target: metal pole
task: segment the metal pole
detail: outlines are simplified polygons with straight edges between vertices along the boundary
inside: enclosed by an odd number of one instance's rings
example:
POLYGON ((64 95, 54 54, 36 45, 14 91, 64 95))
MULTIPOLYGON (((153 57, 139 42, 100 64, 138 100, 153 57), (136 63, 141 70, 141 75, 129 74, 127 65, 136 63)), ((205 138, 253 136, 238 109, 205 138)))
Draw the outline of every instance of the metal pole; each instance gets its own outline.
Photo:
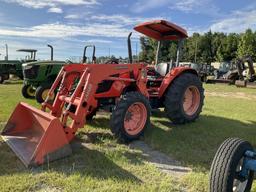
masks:
POLYGON ((176 63, 176 67, 180 66, 179 65, 179 62, 181 55, 182 50, 181 49, 183 43, 183 39, 179 41, 178 44, 177 54, 176 63))
POLYGON ((136 55, 137 63, 139 59, 138 58, 138 43, 136 41, 136 55))
POLYGON ((159 60, 160 49, 161 45, 161 41, 158 41, 157 50, 155 60, 155 65, 157 65, 159 60))
POLYGON ((5 44, 6 50, 6 55, 5 60, 9 61, 8 60, 8 46, 9 45, 5 44))
POLYGON ((194 61, 196 64, 197 58, 197 39, 196 41, 195 50, 195 54, 194 61))

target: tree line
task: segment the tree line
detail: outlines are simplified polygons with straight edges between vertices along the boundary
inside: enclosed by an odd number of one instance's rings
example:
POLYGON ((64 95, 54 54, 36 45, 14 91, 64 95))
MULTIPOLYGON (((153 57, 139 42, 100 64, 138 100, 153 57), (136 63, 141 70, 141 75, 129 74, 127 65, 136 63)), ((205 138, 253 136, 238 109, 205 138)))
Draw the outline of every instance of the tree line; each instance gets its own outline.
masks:
MULTIPOLYGON (((256 60, 256 32, 254 32, 250 29, 248 29, 243 33, 238 34, 236 33, 231 33, 227 34, 220 32, 215 32, 213 33, 210 31, 204 34, 195 33, 190 37, 184 40, 182 48, 182 54, 180 60, 186 62, 206 63, 210 64, 212 62, 230 61, 245 56, 251 56, 255 62, 256 60)), ((141 51, 139 55, 140 60, 148 62, 154 61, 157 48, 157 41, 147 37, 141 37, 140 39, 141 51)), ((176 60, 176 56, 178 41, 163 41, 162 44, 159 57, 159 60, 166 61, 176 60)))

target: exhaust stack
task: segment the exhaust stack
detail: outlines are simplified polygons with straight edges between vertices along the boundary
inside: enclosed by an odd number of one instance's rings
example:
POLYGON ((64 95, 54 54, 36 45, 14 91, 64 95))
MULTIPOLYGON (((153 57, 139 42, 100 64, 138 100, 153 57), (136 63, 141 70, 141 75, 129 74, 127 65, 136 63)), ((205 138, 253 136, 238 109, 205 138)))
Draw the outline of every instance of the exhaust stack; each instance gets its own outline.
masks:
POLYGON ((47 46, 51 49, 51 58, 50 58, 52 62, 53 60, 53 46, 48 44, 47 46))
POLYGON ((131 41, 132 31, 128 36, 127 42, 128 44, 128 51, 129 63, 132 64, 133 62, 132 54, 131 41))

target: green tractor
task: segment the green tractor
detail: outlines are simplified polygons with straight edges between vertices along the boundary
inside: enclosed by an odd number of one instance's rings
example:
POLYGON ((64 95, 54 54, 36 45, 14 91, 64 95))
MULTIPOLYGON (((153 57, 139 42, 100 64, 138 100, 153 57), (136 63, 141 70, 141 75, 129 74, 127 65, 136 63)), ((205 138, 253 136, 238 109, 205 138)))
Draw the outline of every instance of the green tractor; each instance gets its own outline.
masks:
POLYGON ((30 54, 23 59, 19 60, 9 60, 8 50, 8 46, 6 43, 6 55, 4 59, 5 60, 0 60, 0 84, 9 79, 10 75, 11 74, 16 76, 20 78, 21 79, 23 79, 22 64, 25 63, 36 61, 36 54, 37 50, 31 49, 20 49, 16 51, 21 52, 29 53, 30 54))
MULTIPOLYGON (((53 60, 53 47, 50 45, 47 46, 50 47, 51 51, 51 59, 47 61, 39 61, 35 62, 25 63, 22 65, 24 78, 22 90, 22 95, 26 98, 35 98, 38 103, 43 103, 46 98, 50 89, 52 84, 57 76, 61 68, 65 65, 73 63, 69 60, 65 61, 59 61, 53 60)), ((84 53, 82 63, 86 63, 87 62, 86 51, 88 47, 92 47, 93 51, 92 62, 96 62, 95 51, 95 46, 93 45, 87 45, 84 49, 84 53)), ((55 95, 54 94, 50 100, 54 99, 55 95)))

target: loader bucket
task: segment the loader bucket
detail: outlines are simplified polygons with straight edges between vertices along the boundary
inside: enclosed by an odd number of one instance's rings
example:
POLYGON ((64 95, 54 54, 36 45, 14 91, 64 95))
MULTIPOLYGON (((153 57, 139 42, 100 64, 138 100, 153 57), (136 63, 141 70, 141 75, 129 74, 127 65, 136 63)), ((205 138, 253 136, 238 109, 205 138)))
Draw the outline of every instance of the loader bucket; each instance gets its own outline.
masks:
POLYGON ((27 167, 35 166, 55 160, 70 155, 72 151, 62 126, 59 119, 47 113, 30 106, 24 103, 19 103, 16 107, 10 118, 7 123, 1 135, 2 137, 10 147, 21 160, 25 165, 27 167))
POLYGON ((246 83, 248 83, 244 80, 236 80, 235 83, 236 86, 239 87, 246 87, 246 83))

